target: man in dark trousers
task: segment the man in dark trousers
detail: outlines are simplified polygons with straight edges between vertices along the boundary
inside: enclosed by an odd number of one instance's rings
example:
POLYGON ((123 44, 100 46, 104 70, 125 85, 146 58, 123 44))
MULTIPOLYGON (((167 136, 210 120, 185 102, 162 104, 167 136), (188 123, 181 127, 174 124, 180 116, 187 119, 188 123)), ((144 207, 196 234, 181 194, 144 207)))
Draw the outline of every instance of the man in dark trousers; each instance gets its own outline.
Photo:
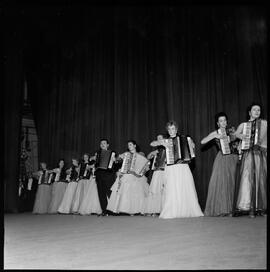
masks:
POLYGON ((106 139, 101 139, 100 144, 100 150, 95 154, 96 164, 96 169, 95 173, 98 192, 101 207, 102 211, 102 216, 107 216, 112 213, 106 210, 108 198, 110 197, 111 191, 111 187, 113 184, 116 178, 116 174, 115 161, 115 152, 114 154, 110 154, 110 152, 105 152, 108 151, 112 151, 110 150, 109 149, 109 141, 106 139), (113 162, 113 164, 109 166, 109 162, 113 162))

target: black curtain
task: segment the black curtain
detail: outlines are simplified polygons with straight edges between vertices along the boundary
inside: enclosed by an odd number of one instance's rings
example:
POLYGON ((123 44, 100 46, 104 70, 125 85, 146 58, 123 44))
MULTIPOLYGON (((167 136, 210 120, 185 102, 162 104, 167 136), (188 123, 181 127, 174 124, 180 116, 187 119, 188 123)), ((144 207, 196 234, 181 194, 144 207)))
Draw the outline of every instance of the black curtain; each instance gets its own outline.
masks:
POLYGON ((254 100, 261 103, 264 111, 267 112, 266 19, 265 8, 257 6, 107 6, 43 8, 38 10, 26 9, 24 14, 25 22, 25 41, 24 61, 27 72, 27 78, 39 139, 39 158, 53 167, 61 156, 68 160, 73 156, 79 157, 85 152, 93 153, 98 147, 100 138, 106 137, 110 140, 112 148, 119 152, 125 151, 127 139, 135 139, 145 153, 152 151, 149 144, 159 133, 165 133, 165 123, 170 119, 177 120, 180 132, 192 136, 196 144, 196 159, 192 169, 200 204, 204 208, 213 161, 217 150, 210 145, 202 149, 199 141, 215 128, 214 115, 221 110, 227 112, 230 124, 236 126, 241 122, 246 120, 246 107, 254 100))
POLYGON ((4 120, 4 142, 3 140, 4 146, 4 181, 1 185, 1 190, 4 194, 4 212, 18 212, 18 187, 20 151, 21 134, 21 121, 23 97, 24 70, 23 65, 23 46, 21 34, 20 21, 19 19, 20 15, 16 12, 8 12, 6 11, 2 13, 5 22, 4 27, 3 59, 4 69, 3 68, 4 76, 4 90, 2 104, 3 102, 4 120))

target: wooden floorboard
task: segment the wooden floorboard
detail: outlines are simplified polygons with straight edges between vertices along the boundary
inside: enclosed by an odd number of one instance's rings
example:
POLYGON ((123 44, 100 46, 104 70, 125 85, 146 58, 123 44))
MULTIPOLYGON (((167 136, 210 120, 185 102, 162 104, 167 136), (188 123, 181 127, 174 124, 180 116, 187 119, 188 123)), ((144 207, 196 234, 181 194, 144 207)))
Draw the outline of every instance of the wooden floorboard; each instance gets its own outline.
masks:
POLYGON ((92 270, 107 269, 111 270, 116 269, 140 270, 151 269, 158 270, 175 269, 179 270, 184 269, 204 270, 209 269, 266 269, 266 217, 251 219, 245 216, 233 218, 229 217, 213 217, 166 219, 138 216, 112 216, 106 217, 71 215, 34 215, 30 213, 22 213, 20 214, 5 214, 4 219, 4 269, 83 269, 92 270))

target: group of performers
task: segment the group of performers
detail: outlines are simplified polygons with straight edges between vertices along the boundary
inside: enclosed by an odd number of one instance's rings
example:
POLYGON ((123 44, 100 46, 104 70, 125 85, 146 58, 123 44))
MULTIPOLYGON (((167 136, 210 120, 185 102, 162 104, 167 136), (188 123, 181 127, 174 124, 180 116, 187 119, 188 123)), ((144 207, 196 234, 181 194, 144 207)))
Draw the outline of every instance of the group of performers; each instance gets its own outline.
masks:
POLYGON ((202 140, 201 145, 214 140, 219 150, 215 159, 209 184, 206 206, 203 214, 199 204, 192 174, 189 164, 195 157, 195 146, 191 136, 178 134, 178 124, 174 121, 169 121, 166 126, 168 136, 160 134, 150 145, 156 149, 146 156, 133 139, 127 142, 127 151, 121 154, 111 150, 107 139, 101 139, 99 150, 92 156, 84 153, 82 163, 76 158, 72 158, 72 166, 67 170, 65 161, 61 159, 57 167, 51 170, 47 169, 46 163, 42 162, 40 171, 31 175, 39 181, 33 210, 35 214, 51 213, 88 215, 93 214, 104 216, 122 214, 128 214, 132 216, 136 214, 158 216, 165 219, 172 218, 210 216, 237 216, 248 212, 251 218, 257 215, 266 215, 267 207, 266 182, 267 174, 267 121, 260 118, 261 106, 254 103, 249 108, 249 121, 240 124, 236 130, 232 127, 228 127, 228 119, 226 114, 222 112, 216 115, 216 129, 202 140), (146 176, 148 172, 152 172, 150 186, 146 176))

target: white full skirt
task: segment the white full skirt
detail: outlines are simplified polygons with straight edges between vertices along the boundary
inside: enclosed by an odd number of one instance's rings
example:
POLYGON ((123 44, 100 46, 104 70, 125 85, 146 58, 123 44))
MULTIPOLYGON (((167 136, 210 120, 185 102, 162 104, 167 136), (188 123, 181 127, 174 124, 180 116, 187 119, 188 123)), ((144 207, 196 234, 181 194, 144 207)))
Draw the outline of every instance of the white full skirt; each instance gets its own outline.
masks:
POLYGON ((71 208, 73 199, 75 194, 78 183, 73 181, 72 181, 70 182, 69 182, 62 200, 60 205, 58 209, 58 210, 59 213, 63 213, 67 214, 71 212, 71 208))
POLYGON ((78 213, 79 207, 81 205, 84 193, 84 192, 86 185, 89 181, 88 179, 80 179, 76 188, 76 190, 73 199, 71 208, 71 212, 74 213, 78 213))
POLYGON ((91 213, 100 214, 102 213, 102 210, 100 204, 97 188, 96 179, 91 176, 87 183, 85 183, 84 190, 84 192, 82 200, 78 210, 78 213, 82 215, 90 215, 91 213))
POLYGON ((137 177, 131 174, 124 174, 121 178, 117 177, 116 181, 111 188, 112 193, 108 201, 107 209, 115 213, 121 213, 136 214, 140 213, 143 214, 144 212, 145 201, 149 190, 149 186, 147 182, 147 178, 145 176, 137 177))
POLYGON ((50 204, 48 209, 48 213, 57 213, 57 211, 61 203, 64 196, 65 192, 66 189, 68 184, 65 182, 54 182, 52 186, 52 196, 50 204))
POLYGON ((164 185, 164 171, 158 170, 154 171, 151 182, 149 188, 149 193, 146 199, 144 213, 148 214, 155 213, 160 213, 162 208, 162 201, 164 185))
POLYGON ((203 216, 198 200, 193 177, 188 164, 178 164, 174 165, 165 167, 165 178, 164 197, 164 201, 161 212, 159 217, 166 219, 171 218, 192 217, 196 217, 203 216))

